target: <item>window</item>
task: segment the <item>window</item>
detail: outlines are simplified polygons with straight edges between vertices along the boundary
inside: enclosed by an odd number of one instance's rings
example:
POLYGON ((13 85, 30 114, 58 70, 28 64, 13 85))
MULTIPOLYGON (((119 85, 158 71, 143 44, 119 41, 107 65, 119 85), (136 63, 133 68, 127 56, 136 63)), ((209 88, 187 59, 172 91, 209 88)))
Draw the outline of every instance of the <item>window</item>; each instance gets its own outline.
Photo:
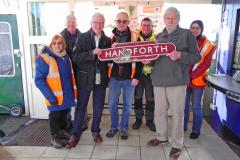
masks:
POLYGON ((239 70, 240 68, 240 8, 237 13, 236 29, 235 40, 235 50, 234 57, 233 68, 239 70))
POLYGON ((28 13, 29 31, 29 35, 32 36, 47 36, 55 34, 61 32, 65 27, 65 21, 66 17, 68 14, 68 5, 69 4, 65 3, 39 2, 29 2, 28 5, 28 13))
POLYGON ((15 75, 14 57, 13 52, 13 47, 11 37, 12 37, 10 25, 9 23, 1 22, 0 23, 0 59, 0 77, 5 77, 3 76, 10 77, 11 77, 15 75))

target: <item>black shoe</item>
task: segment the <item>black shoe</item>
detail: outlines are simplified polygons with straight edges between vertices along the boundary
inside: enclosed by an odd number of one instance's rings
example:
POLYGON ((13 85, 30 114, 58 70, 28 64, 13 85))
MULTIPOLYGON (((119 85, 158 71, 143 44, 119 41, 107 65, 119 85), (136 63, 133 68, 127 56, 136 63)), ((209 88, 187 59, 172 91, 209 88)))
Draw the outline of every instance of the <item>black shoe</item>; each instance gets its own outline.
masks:
POLYGON ((120 134, 122 140, 127 140, 128 138, 128 132, 126 130, 122 130, 121 129, 120 134))
POLYGON ((176 148, 172 148, 169 155, 169 159, 173 160, 177 160, 179 157, 181 153, 181 149, 176 148))
POLYGON ((82 131, 82 132, 88 129, 88 125, 87 124, 83 124, 81 129, 82 131))
POLYGON ((69 139, 71 136, 71 134, 65 130, 61 130, 60 129, 59 134, 60 139, 69 139))
POLYGON ((5 134, 1 129, 0 132, 0 138, 5 136, 5 134))
POLYGON ((53 146, 55 148, 60 149, 58 148, 63 148, 64 146, 64 145, 59 136, 60 135, 54 134, 51 136, 51 146, 53 146))
POLYGON ((132 127, 134 129, 139 129, 142 123, 142 120, 140 119, 136 119, 136 120, 132 127))
POLYGON ((146 125, 147 125, 150 130, 154 132, 156 131, 156 129, 155 125, 153 121, 147 121, 146 125))
POLYGON ((162 141, 157 139, 153 139, 148 142, 147 143, 148 146, 157 146, 161 144, 161 145, 168 144, 168 140, 164 141, 162 141))
POLYGON ((110 129, 106 134, 107 137, 114 137, 115 135, 118 131, 118 129, 110 129))
POLYGON ((191 138, 189 139, 197 139, 198 138, 200 134, 192 132, 189 137, 191 138))

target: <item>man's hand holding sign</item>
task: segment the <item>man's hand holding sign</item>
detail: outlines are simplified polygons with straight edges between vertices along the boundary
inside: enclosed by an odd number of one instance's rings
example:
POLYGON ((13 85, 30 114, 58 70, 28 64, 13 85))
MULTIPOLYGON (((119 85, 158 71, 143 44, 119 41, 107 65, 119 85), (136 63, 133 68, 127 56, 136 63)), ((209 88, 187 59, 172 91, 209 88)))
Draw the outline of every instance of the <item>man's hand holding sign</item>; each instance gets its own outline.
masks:
POLYGON ((180 58, 180 54, 174 52, 177 52, 174 44, 172 43, 167 43, 147 42, 130 42, 126 43, 116 43, 113 48, 104 49, 102 50, 102 54, 98 54, 99 59, 103 61, 113 60, 114 62, 119 63, 136 62, 141 61, 145 61, 157 59, 160 55, 164 55, 169 56, 172 60, 176 60, 180 58))

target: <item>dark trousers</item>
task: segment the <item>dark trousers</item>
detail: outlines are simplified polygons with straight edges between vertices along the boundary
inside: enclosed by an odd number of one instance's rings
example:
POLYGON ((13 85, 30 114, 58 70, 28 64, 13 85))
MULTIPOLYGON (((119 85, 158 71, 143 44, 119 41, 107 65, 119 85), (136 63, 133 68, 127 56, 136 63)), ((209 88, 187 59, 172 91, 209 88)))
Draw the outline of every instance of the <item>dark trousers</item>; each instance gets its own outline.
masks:
POLYGON ((87 89, 84 87, 78 87, 78 95, 79 97, 76 109, 75 110, 74 122, 73 125, 72 134, 78 137, 80 137, 81 133, 82 133, 81 129, 84 122, 84 118, 87 110, 87 106, 91 92, 93 92, 92 99, 93 97, 93 119, 91 129, 92 133, 96 133, 100 132, 100 128, 99 126, 101 121, 102 113, 103 112, 105 96, 106 88, 100 85, 98 85, 94 87, 92 91, 87 89))
POLYGON ((135 104, 134 112, 135 110, 136 118, 141 120, 144 114, 143 104, 142 103, 144 90, 145 90, 146 104, 145 112, 146 120, 149 121, 153 121, 154 117, 154 110, 155 104, 154 99, 154 95, 152 83, 150 76, 151 75, 148 75, 142 74, 138 84, 135 88, 135 96, 134 94, 135 99, 134 106, 135 104))
POLYGON ((49 119, 50 129, 51 134, 58 134, 59 132, 59 130, 66 129, 67 124, 66 120, 67 122, 67 119, 68 109, 64 110, 56 111, 50 111, 49 115, 49 119))

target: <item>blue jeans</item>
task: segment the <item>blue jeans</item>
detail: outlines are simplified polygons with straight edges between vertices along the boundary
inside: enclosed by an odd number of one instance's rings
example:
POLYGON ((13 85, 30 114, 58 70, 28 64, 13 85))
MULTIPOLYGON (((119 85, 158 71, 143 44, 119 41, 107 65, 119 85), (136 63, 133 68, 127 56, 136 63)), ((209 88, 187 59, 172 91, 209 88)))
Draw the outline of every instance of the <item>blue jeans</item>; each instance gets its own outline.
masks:
POLYGON ((114 79, 116 78, 111 78, 109 82, 109 95, 108 99, 109 109, 111 117, 111 129, 117 129, 118 127, 118 122, 119 118, 118 111, 118 105, 119 99, 121 92, 121 88, 123 91, 123 108, 120 126, 120 130, 124 130, 126 131, 128 130, 128 126, 129 116, 131 112, 132 107, 132 103, 134 92, 134 86, 131 85, 132 80, 125 80, 121 81, 114 79))
MULTIPOLYGON (((78 99, 77 106, 75 110, 75 116, 73 125, 72 134, 78 137, 80 137, 82 132, 81 128, 85 121, 86 120, 84 120, 88 102, 90 96, 91 90, 89 90, 84 87, 78 87, 78 99)), ((93 91, 92 99, 93 97, 93 119, 91 128, 91 132, 94 133, 99 133, 100 131, 100 127, 99 127, 101 120, 103 110, 104 106, 104 103, 106 88, 100 85, 98 85, 94 87, 92 93, 93 91)))
POLYGON ((184 125, 184 127, 185 131, 188 127, 189 113, 190 104, 190 100, 192 102, 193 116, 193 121, 192 132, 199 134, 200 134, 200 131, 202 123, 203 118, 203 114, 201 106, 201 101, 204 89, 193 88, 189 88, 188 86, 186 93, 185 108, 184 125))

